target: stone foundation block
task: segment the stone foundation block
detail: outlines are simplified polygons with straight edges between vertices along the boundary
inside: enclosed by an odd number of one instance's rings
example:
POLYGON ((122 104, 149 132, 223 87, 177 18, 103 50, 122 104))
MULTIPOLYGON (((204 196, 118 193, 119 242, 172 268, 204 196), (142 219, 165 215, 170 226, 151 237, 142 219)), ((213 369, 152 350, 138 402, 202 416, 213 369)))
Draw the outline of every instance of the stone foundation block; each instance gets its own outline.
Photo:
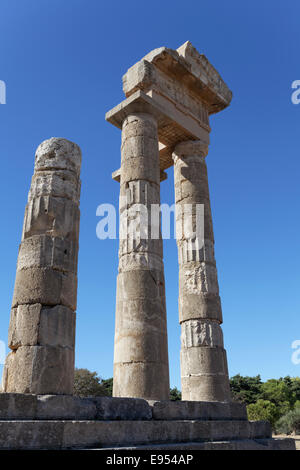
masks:
POLYGON ((75 424, 66 421, 64 429, 64 447, 93 446, 100 447, 133 445, 145 444, 186 442, 223 441, 229 441, 236 438, 236 434, 248 436, 244 439, 250 439, 249 432, 249 423, 244 421, 230 422, 232 421, 218 421, 216 425, 214 421, 175 421, 154 421, 113 421, 107 422, 103 421, 95 422, 82 421, 75 424))
POLYGON ((260 438, 271 437, 272 435, 272 429, 270 423, 266 421, 250 421, 250 428, 251 434, 250 432, 250 437, 254 439, 256 438, 260 438))
POLYGON ((152 417, 152 412, 150 407, 146 400, 136 398, 134 399, 130 398, 104 397, 96 397, 90 399, 96 407, 96 419, 101 420, 150 420, 152 417))
POLYGON ((37 405, 37 397, 36 395, 17 393, 3 393, 3 391, 0 395, 0 422, 3 420, 13 420, 22 419, 20 420, 31 419, 29 420, 35 419, 36 415, 37 405))
POLYGON ((153 419, 162 420, 179 420, 183 419, 194 420, 247 420, 247 415, 246 406, 242 404, 233 402, 213 402, 179 401, 159 401, 157 402, 149 402, 152 406, 153 419))
POLYGON ((165 444, 141 445, 130 447, 106 448, 102 450, 152 450, 155 452, 161 450, 168 450, 175 451, 179 450, 192 451, 197 450, 201 451, 236 450, 244 451, 255 450, 263 451, 276 450, 296 450, 294 440, 289 438, 283 439, 275 439, 270 438, 268 439, 257 439, 253 440, 249 439, 239 440, 220 441, 206 442, 171 443, 165 444))
POLYGON ((117 420, 148 420, 152 418, 152 411, 150 406, 147 401, 141 399, 127 398, 99 397, 92 397, 84 398, 68 395, 37 395, 17 393, 0 393, 0 420, 15 420, 19 419, 26 420, 117 420))
POLYGON ((97 413, 96 404, 90 398, 84 398, 68 395, 39 395, 35 397, 37 402, 35 419, 42 420, 49 420, 57 419, 62 420, 66 419, 89 420, 93 420, 97 419, 97 413))
POLYGON ((63 440, 64 428, 64 421, 0 421, 0 449, 18 450, 43 449, 61 449, 63 440))

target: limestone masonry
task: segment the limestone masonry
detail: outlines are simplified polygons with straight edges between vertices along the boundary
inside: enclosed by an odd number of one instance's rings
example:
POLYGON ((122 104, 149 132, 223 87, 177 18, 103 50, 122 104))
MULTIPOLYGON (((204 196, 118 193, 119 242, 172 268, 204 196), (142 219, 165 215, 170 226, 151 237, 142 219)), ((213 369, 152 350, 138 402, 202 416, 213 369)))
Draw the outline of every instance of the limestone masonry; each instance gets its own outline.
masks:
MULTIPOLYGON (((218 73, 205 57, 188 42, 175 51, 164 47, 150 52, 139 62, 129 69, 123 78, 123 89, 127 99, 105 115, 107 120, 122 129, 121 168, 113 173, 113 178, 120 182, 120 196, 130 193, 125 206, 120 205, 121 212, 131 204, 142 203, 148 206, 159 202, 159 184, 167 178, 164 170, 174 164, 176 215, 176 225, 179 262, 179 314, 182 332, 181 339, 181 362, 182 396, 183 400, 228 401, 230 396, 227 362, 221 327, 222 315, 214 250, 214 240, 206 164, 205 160, 208 150, 210 126, 209 116, 227 107, 230 103, 232 94, 218 73), (204 205, 204 233, 201 239, 194 236, 196 229, 196 212, 199 205, 204 205), (185 225, 183 218, 186 205, 190 205, 191 235, 181 228, 185 225)), ((114 373, 114 396, 141 397, 147 399, 167 399, 169 386, 164 282, 161 240, 146 239, 141 243, 120 242, 120 258, 117 297, 114 373)))
POLYGON ((19 252, 15 285, 11 313, 8 344, 12 351, 6 358, 3 376, 3 392, 10 392, 40 394, 73 394, 74 368, 75 332, 77 285, 77 263, 80 213, 79 209, 81 152, 77 145, 64 139, 52 138, 39 145, 35 159, 35 169, 30 188, 25 214, 22 239, 19 252))
MULTIPOLYGON (((156 400, 169 398, 169 375, 164 270, 162 257, 163 251, 161 238, 134 239, 129 231, 127 237, 120 240, 119 258, 120 257, 117 291, 115 344, 114 359, 114 397, 139 397, 156 400)), ((157 127, 156 118, 148 113, 131 113, 123 120, 122 131, 122 152, 120 190, 120 211, 127 211, 125 218, 134 204, 143 204, 146 208, 151 209, 151 204, 160 204, 160 178, 157 127)), ((148 226, 151 233, 151 221, 148 226)))

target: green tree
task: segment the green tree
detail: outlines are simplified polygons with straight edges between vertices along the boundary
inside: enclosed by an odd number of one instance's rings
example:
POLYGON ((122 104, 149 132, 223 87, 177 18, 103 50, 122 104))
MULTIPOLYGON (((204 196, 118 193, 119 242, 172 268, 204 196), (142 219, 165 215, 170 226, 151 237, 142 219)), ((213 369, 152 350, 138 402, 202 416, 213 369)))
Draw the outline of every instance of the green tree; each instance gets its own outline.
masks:
POLYGON ((102 380, 102 385, 103 387, 106 391, 107 396, 112 396, 113 388, 113 378, 108 378, 110 379, 106 379, 102 380))
POLYGON ((282 410, 281 414, 285 413, 291 408, 292 408, 295 402, 295 395, 291 388, 291 384, 287 381, 280 379, 279 380, 275 379, 271 379, 261 385, 261 398, 270 401, 275 404, 278 408, 282 410))
POLYGON ((248 419, 253 421, 260 420, 265 420, 270 422, 273 428, 278 417, 278 411, 276 405, 268 400, 259 399, 256 403, 252 403, 247 406, 248 419))
POLYGON ((173 401, 177 401, 181 400, 181 394, 180 390, 176 389, 178 388, 176 387, 170 389, 170 400, 173 401))
POLYGON ((300 377, 293 377, 295 378, 291 378, 291 389, 294 395, 295 402, 298 401, 300 401, 300 377))
POLYGON ((261 393, 261 388, 262 384, 260 374, 254 377, 244 376, 237 374, 230 379, 230 386, 231 390, 234 400, 247 404, 255 403, 260 397, 261 393))
POLYGON ((93 396, 107 396, 107 390, 102 383, 102 379, 98 376, 96 372, 92 372, 87 369, 79 369, 75 368, 74 383, 74 395, 82 397, 93 396))

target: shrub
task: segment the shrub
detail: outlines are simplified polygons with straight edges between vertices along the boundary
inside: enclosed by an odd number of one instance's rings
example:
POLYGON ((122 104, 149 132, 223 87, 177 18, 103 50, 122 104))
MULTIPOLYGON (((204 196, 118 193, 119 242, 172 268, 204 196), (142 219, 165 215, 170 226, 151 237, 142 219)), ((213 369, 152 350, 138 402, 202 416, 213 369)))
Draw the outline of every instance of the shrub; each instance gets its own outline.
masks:
POLYGON ((248 419, 253 421, 260 420, 265 420, 270 422, 273 428, 278 417, 278 411, 276 405, 268 400, 259 399, 256 403, 250 404, 247 407, 248 419))
POLYGON ((282 434, 292 434, 290 433, 300 434, 300 407, 296 405, 295 409, 290 411, 280 418, 276 424, 276 432, 282 434))

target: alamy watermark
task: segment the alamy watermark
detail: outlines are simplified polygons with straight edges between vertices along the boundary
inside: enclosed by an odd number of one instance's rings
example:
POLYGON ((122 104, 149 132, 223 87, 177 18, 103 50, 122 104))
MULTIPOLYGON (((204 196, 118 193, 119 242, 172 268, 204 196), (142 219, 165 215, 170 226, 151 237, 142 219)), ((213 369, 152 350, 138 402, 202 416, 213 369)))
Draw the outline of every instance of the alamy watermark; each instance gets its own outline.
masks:
POLYGON ((99 240, 117 239, 117 218, 119 223, 118 235, 120 240, 146 240, 171 239, 182 240, 189 241, 189 249, 194 250, 198 250, 203 247, 204 239, 204 204, 184 204, 180 205, 156 204, 147 205, 139 203, 135 204, 130 204, 127 197, 120 197, 120 203, 119 218, 118 220, 116 208, 111 204, 103 204, 99 205, 96 211, 96 215, 101 218, 96 227, 96 234, 99 240), (171 230, 172 221, 171 223, 172 215, 174 220, 173 225, 173 230, 171 230))
POLYGON ((4 81, 0 80, 0 104, 6 104, 6 83, 4 81))
POLYGON ((291 88, 295 90, 292 94, 291 96, 291 100, 293 104, 297 105, 300 104, 300 80, 296 80, 292 82, 291 88))
POLYGON ((294 340, 292 343, 291 348, 296 350, 292 353, 291 360, 294 365, 299 365, 300 363, 300 340, 294 340))
POLYGON ((6 346, 5 342, 0 340, 0 365, 4 365, 5 361, 6 351, 6 346))

